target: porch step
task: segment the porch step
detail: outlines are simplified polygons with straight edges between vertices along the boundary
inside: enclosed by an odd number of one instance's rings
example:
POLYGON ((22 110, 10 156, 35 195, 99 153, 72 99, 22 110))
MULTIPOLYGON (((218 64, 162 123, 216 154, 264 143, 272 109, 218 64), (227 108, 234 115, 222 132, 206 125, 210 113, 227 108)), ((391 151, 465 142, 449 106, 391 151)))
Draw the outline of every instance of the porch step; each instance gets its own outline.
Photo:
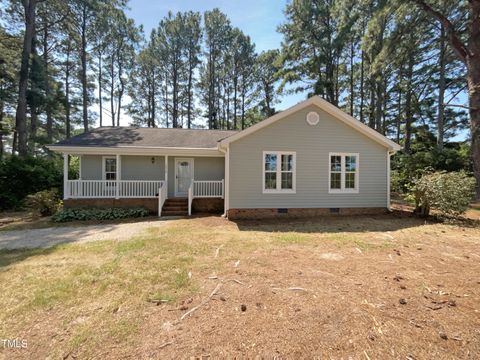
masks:
POLYGON ((187 216, 188 214, 188 199, 186 198, 169 198, 168 200, 167 198, 162 209, 162 216, 187 216))

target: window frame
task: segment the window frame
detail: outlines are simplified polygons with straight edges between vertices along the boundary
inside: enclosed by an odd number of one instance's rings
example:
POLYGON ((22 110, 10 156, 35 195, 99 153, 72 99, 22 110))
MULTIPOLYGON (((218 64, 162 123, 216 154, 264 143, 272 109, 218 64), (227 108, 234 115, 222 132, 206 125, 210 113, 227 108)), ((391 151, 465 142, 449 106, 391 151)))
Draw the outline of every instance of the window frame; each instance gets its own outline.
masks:
MULTIPOLYGON (((359 153, 332 152, 330 152, 328 156, 328 193, 333 194, 354 194, 359 193, 359 184, 360 164, 359 153), (332 156, 341 156, 341 180, 340 178, 341 188, 339 189, 331 189, 331 176, 332 172, 331 167, 331 160, 332 156), (356 156, 355 186, 354 188, 346 188, 346 160, 345 162, 347 156, 356 156)), ((337 171, 332 173, 338 173, 337 171)))
MULTIPOLYGON (((102 180, 112 182, 116 182, 118 178, 118 165, 116 156, 103 156, 102 159, 102 180), (107 159, 111 159, 115 160, 115 180, 107 180, 106 175, 106 160, 109 160, 107 159)), ((111 172, 109 171, 109 173, 113 173, 111 172)))
MULTIPOLYGON (((296 194, 296 152, 288 151, 263 151, 262 158, 262 194, 296 194), (275 172, 276 174, 276 181, 277 189, 265 189, 265 176, 266 172, 265 167, 265 159, 267 154, 277 155, 277 168, 275 172), (281 155, 292 155, 292 162, 293 162, 291 171, 292 175, 292 189, 282 189, 281 186, 282 173, 281 166, 281 155)), ((287 170, 282 172, 288 172, 287 170)))

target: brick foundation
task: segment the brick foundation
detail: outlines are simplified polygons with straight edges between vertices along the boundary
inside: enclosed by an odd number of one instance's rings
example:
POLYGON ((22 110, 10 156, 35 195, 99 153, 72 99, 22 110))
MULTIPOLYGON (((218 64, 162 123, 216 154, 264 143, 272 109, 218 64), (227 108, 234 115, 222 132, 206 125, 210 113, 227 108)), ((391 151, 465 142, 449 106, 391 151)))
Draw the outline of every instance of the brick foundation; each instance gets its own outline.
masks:
POLYGON ((218 198, 194 198, 192 204, 192 213, 223 213, 224 209, 224 199, 218 198))
POLYGON ((229 219, 233 220, 238 219, 250 219, 273 218, 298 218, 307 217, 328 216, 351 215, 375 215, 387 213, 387 208, 340 208, 336 209, 324 208, 296 208, 282 209, 270 208, 266 209, 260 208, 258 209, 229 209, 227 213, 229 219))
POLYGON ((148 209, 152 213, 158 213, 158 198, 129 198, 127 199, 68 199, 64 200, 64 207, 67 208, 127 208, 140 207, 148 209))

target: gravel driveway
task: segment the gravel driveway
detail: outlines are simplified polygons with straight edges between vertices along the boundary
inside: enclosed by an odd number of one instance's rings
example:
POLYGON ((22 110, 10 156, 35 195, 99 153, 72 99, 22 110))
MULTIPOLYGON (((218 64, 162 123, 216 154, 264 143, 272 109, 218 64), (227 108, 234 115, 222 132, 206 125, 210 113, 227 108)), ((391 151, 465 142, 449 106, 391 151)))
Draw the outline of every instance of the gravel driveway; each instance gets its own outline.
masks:
POLYGON ((165 221, 145 221, 141 222, 118 224, 92 225, 69 227, 57 227, 38 229, 19 230, 7 231, 0 231, 0 249, 38 248, 40 247, 44 248, 67 243, 77 243, 101 240, 125 240, 135 236, 139 235, 148 228, 159 227, 164 225, 165 221))

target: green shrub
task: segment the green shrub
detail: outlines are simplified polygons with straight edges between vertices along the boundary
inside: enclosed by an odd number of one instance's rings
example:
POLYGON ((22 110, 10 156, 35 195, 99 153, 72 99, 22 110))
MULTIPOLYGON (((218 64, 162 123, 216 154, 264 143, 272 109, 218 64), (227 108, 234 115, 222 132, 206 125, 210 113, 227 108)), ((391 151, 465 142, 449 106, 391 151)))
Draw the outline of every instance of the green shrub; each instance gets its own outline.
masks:
POLYGON ((25 202, 28 208, 42 216, 49 216, 54 214, 59 211, 62 205, 62 201, 61 201, 57 190, 44 190, 31 195, 28 195, 25 202))
POLYGON ((67 208, 56 213, 52 218, 53 221, 58 222, 65 222, 78 220, 82 221, 91 220, 109 220, 129 218, 145 217, 149 215, 149 211, 144 208, 67 208))
POLYGON ((44 190, 48 190, 54 188, 63 189, 63 165, 61 160, 57 157, 53 158, 39 157, 31 157, 24 159, 15 156, 11 156, 0 161, 0 209, 9 209, 21 207, 26 196, 44 190))
POLYGON ((475 190, 475 179, 461 170, 460 172, 440 172, 428 173, 413 181, 407 199, 413 201, 415 205, 415 213, 424 216, 428 216, 431 209, 436 209, 443 215, 457 216, 465 212, 473 198, 475 190))

